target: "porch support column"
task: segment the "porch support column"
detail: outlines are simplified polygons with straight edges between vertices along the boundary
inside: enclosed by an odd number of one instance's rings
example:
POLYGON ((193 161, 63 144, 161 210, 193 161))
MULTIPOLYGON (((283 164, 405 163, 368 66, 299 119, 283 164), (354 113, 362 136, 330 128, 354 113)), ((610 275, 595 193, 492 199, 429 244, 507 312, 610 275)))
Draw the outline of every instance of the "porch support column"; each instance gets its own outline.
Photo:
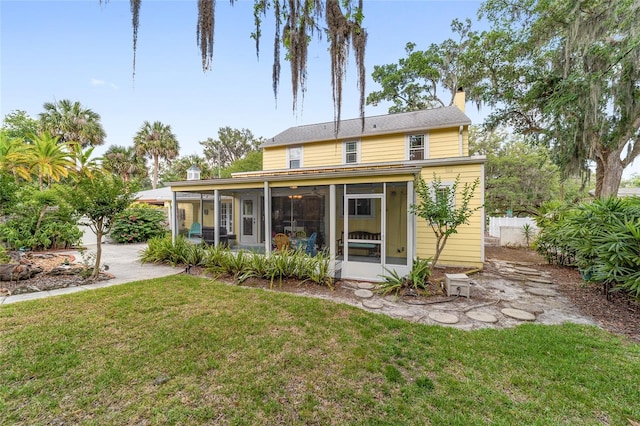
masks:
POLYGON ((329 249, 330 259, 333 259, 334 265, 334 269, 335 271, 336 248, 336 187, 334 183, 329 186, 329 240, 328 238, 329 245, 329 249))
MULTIPOLYGON (((214 193, 214 212, 213 210, 214 216, 214 245, 218 247, 220 240, 220 232, 219 228, 220 222, 220 199, 219 190, 215 188, 214 193)), ((201 205, 202 207, 202 202, 201 205)))
POLYGON ((170 226, 172 239, 172 243, 175 243, 178 233, 178 225, 177 214, 178 210, 177 205, 177 193, 172 190, 171 197, 172 197, 171 202, 170 222, 170 226))
POLYGON ((407 254, 407 266, 412 266, 413 259, 416 255, 416 234, 417 230, 416 223, 416 215, 410 213, 411 205, 415 203, 414 182, 409 180, 407 183, 407 244, 408 251, 407 254))
POLYGON ((265 180, 264 185, 264 215, 265 219, 264 224, 264 243, 265 255, 268 256, 271 254, 271 238, 272 230, 271 209, 271 200, 269 182, 265 180))
POLYGON ((202 228, 204 225, 204 214, 203 199, 203 195, 201 191, 200 194, 200 200, 199 217, 199 221, 201 229, 201 239, 202 237, 202 228))

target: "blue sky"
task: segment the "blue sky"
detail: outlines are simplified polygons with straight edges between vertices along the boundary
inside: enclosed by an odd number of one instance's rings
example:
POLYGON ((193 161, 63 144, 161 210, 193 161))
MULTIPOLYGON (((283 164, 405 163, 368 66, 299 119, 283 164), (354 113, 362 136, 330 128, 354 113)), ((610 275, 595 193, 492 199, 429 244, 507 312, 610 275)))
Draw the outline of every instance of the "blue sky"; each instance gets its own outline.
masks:
MULTIPOLYGON (((312 40, 308 62, 307 91, 297 111, 293 111, 288 63, 283 61, 278 99, 274 99, 271 78, 273 34, 272 21, 267 18, 263 27, 260 59, 256 59, 255 42, 249 37, 253 29, 252 0, 236 0, 234 7, 224 0, 217 0, 213 68, 203 73, 195 32, 197 13, 196 0, 142 0, 135 79, 132 78, 132 40, 131 19, 128 0, 112 0, 102 5, 96 0, 76 0, 20 1, 0 0, 0 113, 2 117, 14 110, 24 110, 35 118, 41 112, 43 103, 66 99, 76 101, 100 114, 107 136, 106 144, 95 152, 99 154, 111 145, 131 146, 133 137, 144 121, 160 121, 171 126, 179 141, 182 155, 203 154, 199 142, 209 137, 216 138, 219 127, 248 128, 256 136, 268 138, 293 126, 334 120, 330 80, 330 66, 326 41, 312 40)), ((393 63, 405 55, 404 48, 409 40, 424 49, 451 36, 450 25, 452 19, 472 18, 476 29, 482 28, 475 20, 480 1, 366 0, 364 12, 369 37, 366 56, 367 80, 366 93, 380 89, 370 78, 374 65, 393 63)), ((342 114, 343 118, 358 117, 358 96, 354 63, 351 58, 346 81, 342 114)), ((478 124, 488 112, 467 104, 467 114, 478 124)), ((386 114, 387 104, 366 108, 366 115, 386 114)))

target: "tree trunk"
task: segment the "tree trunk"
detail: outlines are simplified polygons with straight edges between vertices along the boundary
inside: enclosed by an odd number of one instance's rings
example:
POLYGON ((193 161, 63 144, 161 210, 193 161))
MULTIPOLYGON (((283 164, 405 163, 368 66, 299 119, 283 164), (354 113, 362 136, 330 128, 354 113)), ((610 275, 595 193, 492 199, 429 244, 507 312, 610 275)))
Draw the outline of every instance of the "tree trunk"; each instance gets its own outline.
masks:
POLYGON ((598 157, 596 172, 596 197, 603 197, 616 196, 619 188, 624 168, 620 157, 621 151, 617 149, 612 151, 606 151, 602 153, 598 157))
POLYGON ((447 241, 448 237, 446 234, 445 235, 437 236, 435 253, 431 263, 431 272, 436 267, 437 263, 447 241))
POLYGON ((101 256, 102 248, 102 242, 103 232, 102 221, 100 221, 96 231, 97 240, 96 255, 94 268, 91 276, 91 280, 95 280, 99 277, 100 271, 101 256))
POLYGON ((158 176, 159 162, 159 157, 158 155, 154 155, 153 161, 154 160, 153 174, 152 187, 153 189, 157 189, 158 176))

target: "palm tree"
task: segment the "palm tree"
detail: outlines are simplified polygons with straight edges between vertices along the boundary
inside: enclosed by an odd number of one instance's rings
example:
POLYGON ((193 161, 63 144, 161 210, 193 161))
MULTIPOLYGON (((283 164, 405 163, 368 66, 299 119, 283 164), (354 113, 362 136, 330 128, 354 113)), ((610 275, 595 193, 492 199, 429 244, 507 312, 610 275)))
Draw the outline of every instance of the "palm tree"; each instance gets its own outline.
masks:
POLYGON ((89 109, 84 108, 78 101, 72 103, 69 99, 51 103, 48 102, 43 105, 45 111, 39 115, 40 119, 40 126, 41 130, 46 131, 55 136, 59 136, 60 142, 65 143, 73 142, 78 143, 84 148, 88 146, 103 145, 106 134, 100 122, 100 115, 89 109))
POLYGON ((70 153, 76 165, 76 170, 77 178, 87 177, 92 180, 95 175, 95 173, 102 172, 101 164, 102 158, 98 157, 90 158, 95 148, 96 147, 90 147, 84 150, 82 148, 78 143, 68 143, 70 153))
POLYGON ((129 182, 133 178, 139 177, 143 178, 147 176, 146 158, 137 155, 134 147, 128 147, 113 145, 108 148, 104 155, 102 164, 104 169, 123 178, 125 182, 129 182))
POLYGON ((30 165, 29 169, 31 173, 37 175, 40 189, 44 190, 44 182, 46 178, 48 183, 52 180, 57 182, 63 177, 68 177, 70 173, 75 173, 75 164, 67 149, 66 145, 58 143, 59 137, 54 137, 47 132, 36 135, 30 135, 30 139, 34 143, 25 146, 24 151, 24 158, 26 163, 30 165))
POLYGON ((145 121, 140 129, 136 134, 134 138, 134 144, 136 153, 143 156, 147 156, 153 160, 153 169, 152 188, 157 189, 159 163, 159 159, 170 160, 177 157, 179 153, 179 144, 175 136, 171 131, 170 125, 165 125, 158 121, 152 124, 147 121, 145 121))
POLYGON ((28 164, 25 157, 24 150, 26 145, 21 137, 10 137, 8 133, 3 130, 0 133, 0 173, 11 174, 17 183, 19 177, 20 177, 30 182, 31 178, 28 164))

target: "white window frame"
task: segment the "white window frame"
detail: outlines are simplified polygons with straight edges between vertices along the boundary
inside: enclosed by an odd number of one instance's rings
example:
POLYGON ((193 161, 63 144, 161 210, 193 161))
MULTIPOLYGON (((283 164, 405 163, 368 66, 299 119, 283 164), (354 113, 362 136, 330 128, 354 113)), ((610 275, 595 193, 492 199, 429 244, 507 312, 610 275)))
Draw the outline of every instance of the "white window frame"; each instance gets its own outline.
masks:
POLYGON ((357 164, 361 163, 361 144, 360 140, 345 140, 344 142, 343 140, 342 160, 343 164, 357 164), (356 161, 354 162, 347 162, 347 146, 351 143, 355 143, 355 147, 356 161))
POLYGON ((354 204, 354 208, 356 211, 352 214, 348 214, 349 218, 360 219, 370 219, 376 217, 376 209, 375 211, 376 206, 375 202, 371 201, 375 198, 349 198, 347 201, 347 213, 349 213, 349 205, 351 201, 355 202, 359 200, 365 200, 369 203, 369 208, 370 214, 359 214, 357 211, 357 205, 354 204))
MULTIPOLYGON (((449 188, 449 192, 454 185, 454 182, 440 182, 439 189, 449 188)), ((436 202, 436 194, 434 190, 433 183, 434 182, 431 182, 429 190, 430 194, 433 201, 436 202)), ((454 193, 451 201, 450 208, 455 210, 457 194, 454 193)))
MULTIPOLYGON (((422 136, 423 140, 423 160, 429 159, 429 136, 428 131, 424 133, 417 133, 407 134, 405 138, 405 145, 406 159, 411 161, 411 155, 412 151, 411 144, 411 138, 415 136, 422 136)), ((413 160, 416 161, 422 161, 420 160, 413 160)))
POLYGON ((287 147, 286 156, 286 167, 287 169, 291 169, 302 168, 303 166, 303 147, 299 145, 295 146, 287 147), (298 167, 291 167, 291 161, 296 161, 296 159, 291 156, 292 151, 298 149, 299 149, 300 154, 298 159, 299 163, 298 167))
POLYGON ((220 217, 220 225, 226 228, 228 233, 233 233, 233 201, 220 201, 220 208, 221 212, 220 217))

